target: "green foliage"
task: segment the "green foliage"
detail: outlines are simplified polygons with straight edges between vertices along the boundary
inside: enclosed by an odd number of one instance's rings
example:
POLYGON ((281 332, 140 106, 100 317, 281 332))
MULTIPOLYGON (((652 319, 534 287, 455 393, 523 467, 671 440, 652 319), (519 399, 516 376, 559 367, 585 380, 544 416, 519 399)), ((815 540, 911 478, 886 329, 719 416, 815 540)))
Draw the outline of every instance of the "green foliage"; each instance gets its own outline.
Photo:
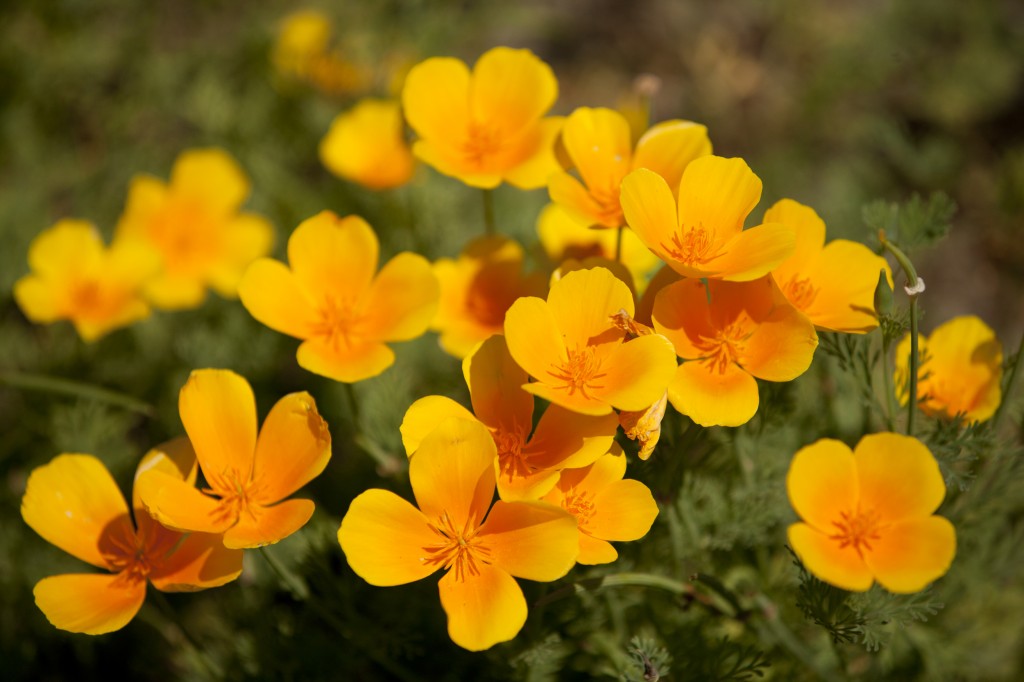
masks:
POLYGON ((956 203, 943 192, 934 192, 926 200, 916 193, 907 201, 902 203, 881 201, 875 201, 863 207, 862 212, 863 221, 870 231, 870 237, 875 238, 879 231, 884 231, 889 239, 899 244, 905 251, 912 252, 934 245, 949 233, 952 218, 956 211, 956 203))

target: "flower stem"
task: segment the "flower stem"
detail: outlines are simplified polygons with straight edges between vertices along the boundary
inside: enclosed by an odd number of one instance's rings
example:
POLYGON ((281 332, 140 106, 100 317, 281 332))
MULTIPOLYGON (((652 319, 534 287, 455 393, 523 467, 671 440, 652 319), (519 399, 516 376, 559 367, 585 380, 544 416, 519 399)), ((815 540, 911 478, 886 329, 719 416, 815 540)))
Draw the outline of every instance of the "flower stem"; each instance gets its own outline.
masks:
POLYGON ((173 624, 194 652, 211 679, 223 679, 223 672, 207 655, 196 639, 180 620, 172 607, 162 592, 155 588, 151 590, 149 598, 155 603, 164 616, 165 620, 173 624))
POLYGON ((0 384, 26 390, 65 395, 103 402, 149 417, 154 416, 155 411, 152 406, 133 397, 90 384, 45 375, 24 373, 15 371, 0 371, 0 384))
POLYGON ((623 235, 624 227, 621 226, 617 228, 616 244, 615 255, 615 260, 618 262, 622 262, 622 247, 623 235))
POLYGON ((884 387, 886 395, 886 420, 888 431, 895 431, 894 416, 897 410, 895 399, 895 392, 893 382, 893 375, 889 365, 889 352, 891 344, 887 339, 883 338, 882 344, 883 348, 883 352, 881 357, 884 387))
POLYGON ((1018 346, 1017 352, 999 405, 993 418, 991 424, 992 431, 995 432, 997 428, 1013 390, 1019 367, 1024 359, 1024 333, 1018 346))
POLYGON ((910 301, 910 336, 911 346, 909 358, 909 377, 908 406, 906 430, 907 435, 913 436, 914 423, 918 400, 917 389, 919 359, 918 348, 918 319, 919 315, 917 301, 918 297, 924 290, 924 282, 918 276, 912 263, 903 251, 887 239, 884 230, 879 230, 879 239, 883 247, 893 255, 903 270, 908 282, 905 289, 910 301))
POLYGON ((493 189, 483 189, 483 206, 485 233, 488 237, 496 234, 496 229, 494 212, 493 189))

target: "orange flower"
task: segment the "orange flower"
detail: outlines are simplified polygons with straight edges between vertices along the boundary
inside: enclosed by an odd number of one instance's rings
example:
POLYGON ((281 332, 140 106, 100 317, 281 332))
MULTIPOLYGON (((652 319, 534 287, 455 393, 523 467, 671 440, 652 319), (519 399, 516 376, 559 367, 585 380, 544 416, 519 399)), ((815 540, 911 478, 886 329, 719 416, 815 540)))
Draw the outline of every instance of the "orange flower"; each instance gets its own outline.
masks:
POLYGON ((568 409, 585 414, 599 415, 608 414, 615 408, 625 410, 644 410, 660 397, 676 364, 672 347, 667 339, 657 334, 640 337, 626 343, 626 332, 615 325, 612 316, 623 310, 631 317, 634 311, 633 297, 626 285, 604 267, 570 272, 553 284, 547 299, 524 297, 515 302, 506 315, 505 334, 510 353, 520 367, 537 381, 523 385, 527 391, 568 409))
POLYGON ((956 552, 955 527, 945 518, 932 515, 944 499, 946 489, 937 462, 927 448, 916 439, 891 432, 864 436, 853 451, 839 440, 823 439, 796 452, 786 478, 790 502, 803 521, 788 527, 789 542, 809 572, 826 582, 850 591, 867 591, 875 579, 886 589, 895 593, 915 593, 946 573, 956 552))
POLYGON ((873 298, 880 271, 884 271, 891 287, 892 279, 890 267, 884 258, 876 255, 863 244, 846 240, 834 240, 825 245, 825 224, 813 209, 789 199, 782 199, 765 213, 764 222, 782 224, 796 231, 796 245, 794 253, 773 270, 773 277, 790 303, 810 318, 817 328, 848 333, 864 333, 878 327, 873 298))
MULTIPOLYGON (((948 321, 936 328, 928 338, 919 337, 919 353, 923 361, 919 366, 917 390, 920 409, 931 416, 951 418, 961 413, 966 420, 974 422, 984 421, 992 417, 1001 402, 1001 389, 1003 354, 1001 344, 992 329, 976 316, 961 316, 948 321)), ((910 336, 906 335, 896 348, 895 387, 901 404, 907 404, 908 394, 910 336)))
POLYGON ((440 344, 445 351, 458 358, 464 358, 481 342, 492 335, 502 331, 506 311, 518 297, 543 294, 546 286, 545 277, 539 273, 523 275, 523 249, 517 242, 500 236, 478 238, 467 244, 457 260, 439 259, 434 265, 434 272, 440 284, 440 297, 438 311, 431 327, 440 333, 440 344))
POLYGON ((439 286, 428 261, 418 255, 404 251, 393 258, 377 273, 379 245, 375 233, 364 220, 354 215, 340 219, 330 211, 324 211, 299 225, 288 240, 289 266, 271 259, 260 259, 247 270, 238 291, 243 304, 257 320, 275 330, 303 340, 296 354, 299 365, 312 372, 343 382, 354 382, 378 375, 394 363, 394 353, 384 342, 409 340, 424 333, 433 318, 439 294, 439 286))
POLYGON ((654 125, 640 139, 633 153, 629 124, 623 115, 609 108, 577 108, 566 120, 561 134, 564 147, 580 176, 580 180, 566 172, 559 172, 548 179, 549 193, 552 201, 561 206, 585 226, 616 228, 626 225, 620 202, 620 187, 627 174, 638 168, 647 168, 665 179, 670 187, 677 187, 685 166, 694 159, 712 153, 705 126, 682 120, 671 120, 654 125))
MULTIPOLYGON (((574 219, 562 208, 556 204, 548 204, 540 213, 537 223, 537 230, 541 245, 553 264, 557 266, 569 259, 581 261, 597 256, 614 262, 616 254, 617 231, 592 229, 574 219)), ((625 230, 622 234, 620 261, 630 272, 634 290, 642 292, 648 274, 662 262, 639 239, 631 230, 625 230)))
POLYGON ((648 247, 677 272, 686 277, 744 281, 754 280, 770 272, 794 252, 795 236, 792 229, 781 224, 769 223, 743 230, 744 220, 758 202, 761 194, 761 182, 742 159, 704 156, 688 164, 679 183, 678 201, 664 178, 652 171, 641 168, 630 173, 622 182, 621 203, 628 224, 648 247))
POLYGON ((590 565, 609 563, 618 559, 617 551, 608 541, 631 541, 640 539, 646 535, 658 514, 658 507, 649 489, 643 483, 633 480, 623 480, 626 468, 626 457, 616 445, 617 452, 606 454, 585 468, 563 470, 555 488, 541 500, 561 507, 577 518, 579 547, 578 563, 590 565))
POLYGON ((443 174, 455 177, 474 187, 493 188, 505 181, 524 190, 544 186, 550 174, 561 169, 554 152, 554 144, 562 124, 562 117, 543 117, 557 99, 558 85, 551 68, 528 50, 496 47, 483 54, 475 64, 472 74, 462 61, 452 58, 431 58, 415 66, 408 74, 402 96, 406 118, 420 138, 413 146, 413 154, 443 174))
POLYGON ((111 331, 148 317, 151 310, 141 296, 141 286, 159 268, 159 261, 151 251, 122 241, 115 242, 109 249, 105 248, 98 232, 90 222, 64 219, 37 236, 30 245, 28 259, 32 273, 21 278, 14 285, 13 295, 25 315, 35 323, 50 323, 64 319, 70 320, 84 341, 94 341, 111 331))
POLYGON ((201 491, 188 483, 159 471, 146 472, 137 482, 140 497, 147 510, 163 525, 177 530, 224 534, 224 545, 233 548, 250 548, 276 543, 301 528, 310 518, 315 508, 311 500, 295 499, 283 500, 322 472, 330 457, 331 440, 327 425, 318 413, 314 399, 306 392, 287 394, 272 409, 257 436, 256 404, 252 390, 245 378, 226 370, 194 370, 179 395, 179 413, 209 487, 201 491))
POLYGON ((399 103, 392 100, 362 99, 351 109, 335 117, 328 132, 321 142, 319 148, 320 158, 329 171, 341 178, 355 182, 374 190, 398 187, 409 181, 415 169, 413 156, 404 138, 403 121, 399 103))
MULTIPOLYGON (((161 527, 144 509, 139 501, 137 487, 133 497, 134 525, 122 493, 102 462, 90 454, 63 454, 31 472, 21 506, 22 519, 44 539, 89 564, 108 570, 113 574, 69 574, 45 578, 34 586, 35 602, 54 626, 67 631, 96 635, 119 630, 134 618, 145 598, 147 578, 157 590, 168 592, 198 590, 222 585, 235 579, 242 571, 242 551, 224 548, 220 536, 201 533, 184 535, 161 527)), ((160 471, 171 479, 193 481, 196 475, 195 457, 186 439, 181 438, 149 451, 139 464, 135 479, 145 471, 160 471)))
POLYGON ((250 213, 239 213, 239 208, 250 192, 249 182, 235 160, 220 148, 184 151, 175 162, 169 185, 152 176, 139 175, 132 180, 125 209, 117 227, 117 237, 146 245, 156 250, 162 259, 162 271, 147 283, 145 294, 155 306, 165 309, 195 308, 204 301, 207 286, 212 286, 221 296, 234 297, 242 274, 251 261, 268 253, 272 247, 274 236, 272 227, 263 217, 250 213))
POLYGON ((653 312, 654 328, 672 340, 677 354, 685 360, 677 369, 668 390, 669 398, 675 408, 701 425, 739 426, 754 416, 759 402, 755 377, 771 381, 789 381, 803 373, 810 365, 818 340, 812 323, 783 298, 770 276, 752 282, 736 283, 711 280, 705 285, 700 280, 686 279, 665 286, 656 296, 653 312))
POLYGON ((538 502, 495 502, 493 506, 495 445, 486 427, 473 421, 447 419, 423 440, 410 462, 409 475, 418 508, 388 490, 371 489, 355 497, 341 524, 337 537, 351 568, 368 583, 379 586, 401 585, 427 577, 442 567, 447 571, 439 583, 441 603, 448 616, 448 633, 455 644, 472 651, 482 650, 515 637, 527 619, 527 603, 514 577, 548 582, 564 576, 574 564, 578 551, 575 518, 557 507, 538 502))
POLYGON ((407 454, 412 456, 424 438, 439 424, 449 417, 478 421, 489 429, 497 448, 495 467, 499 495, 503 500, 536 499, 548 492, 558 479, 560 469, 586 466, 612 448, 617 425, 614 415, 592 416, 579 414, 555 405, 549 406, 533 429, 534 397, 520 387, 528 381, 527 373, 517 365, 509 353, 503 336, 495 335, 483 342, 463 363, 463 372, 469 389, 475 415, 451 399, 441 396, 429 396, 416 401, 407 411, 400 429, 407 454))

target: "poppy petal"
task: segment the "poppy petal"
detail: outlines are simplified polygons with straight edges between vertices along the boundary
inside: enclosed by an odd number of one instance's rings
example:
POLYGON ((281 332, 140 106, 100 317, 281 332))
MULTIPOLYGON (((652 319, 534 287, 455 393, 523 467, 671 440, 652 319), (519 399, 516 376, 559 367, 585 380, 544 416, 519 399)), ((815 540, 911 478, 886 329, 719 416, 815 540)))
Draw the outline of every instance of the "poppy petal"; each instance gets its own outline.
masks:
POLYGON ((550 378, 549 372, 565 363, 568 358, 562 333, 551 309, 545 300, 535 297, 521 297, 513 303, 506 314, 504 328, 508 350, 519 366, 532 376, 542 381, 550 378))
POLYGON ((531 465, 543 469, 577 468, 589 465, 611 448, 617 428, 617 418, 612 414, 596 416, 582 414, 551 404, 541 417, 533 434, 523 451, 523 455, 531 465))
POLYGON ((675 351, 671 342, 661 334, 649 334, 615 346, 602 365, 605 375, 600 379, 602 386, 593 390, 595 396, 621 410, 633 411, 644 410, 662 397, 667 389, 667 382, 673 375, 677 363, 675 351))
POLYGON ((562 170, 555 151, 555 144, 562 128, 564 119, 560 117, 546 117, 539 122, 537 130, 530 138, 532 143, 526 147, 524 160, 504 172, 504 179, 513 186, 524 190, 537 189, 545 186, 552 175, 562 170))
POLYGON ((482 651, 498 643, 510 640, 517 635, 525 623, 527 615, 527 604, 520 588, 512 576, 495 566, 479 562, 475 573, 466 572, 461 577, 454 571, 449 571, 439 582, 440 599, 448 618, 448 633, 453 642, 462 648, 472 651, 482 651))
POLYGON ((243 305, 256 320, 274 330, 296 338, 309 338, 318 319, 317 310, 313 302, 299 284, 292 272, 283 263, 270 259, 261 259, 252 263, 243 276, 238 288, 238 293, 243 305))
POLYGON ((365 320, 362 332, 369 337, 383 341, 404 341, 418 337, 428 329, 437 309, 440 287, 429 262, 420 255, 404 251, 391 259, 380 271, 370 286, 365 305, 365 320))
POLYGON ((502 427, 507 430, 529 432, 532 421, 534 401, 531 395, 519 387, 528 380, 528 375, 515 361, 510 353, 504 335, 493 335, 487 339, 469 356, 462 363, 464 377, 469 388, 474 412, 478 419, 492 429, 502 427))
POLYGON ((956 553, 956 535, 954 526, 946 519, 937 515, 924 518, 906 520, 891 525, 880 531, 878 539, 872 541, 871 551, 865 553, 865 561, 881 585, 893 593, 909 593, 918 592, 947 572, 956 553))
POLYGON ((687 166, 680 181, 678 196, 678 224, 690 228, 700 226, 714 231, 716 242, 724 243, 742 230, 744 221, 760 199, 762 184, 743 159, 705 156, 694 160, 687 166))
POLYGON ((830 439, 822 439, 797 451, 791 462, 786 480, 786 486, 790 502, 796 512, 807 524, 825 534, 835 532, 834 524, 842 515, 856 509, 859 494, 857 468, 852 450, 841 441, 830 439))
POLYGON ((225 547, 236 549, 254 548, 276 543, 302 528, 310 520, 315 508, 314 502, 306 499, 290 499, 275 505, 267 507, 252 503, 239 515, 238 523, 223 533, 223 542, 225 547))
POLYGON ((563 577, 574 565, 578 552, 577 525, 574 517, 559 507, 541 502, 514 502, 496 501, 478 535, 481 545, 489 551, 489 556, 494 565, 516 577, 540 581, 551 581, 563 577))
POLYGON ((314 337, 303 342, 297 352, 297 361, 300 366, 309 371, 341 382, 352 383, 379 375, 394 363, 395 356, 393 351, 383 343, 371 342, 353 346, 348 346, 341 343, 332 343, 328 338, 314 337))
POLYGON ((406 76, 402 94, 403 111, 407 121, 420 137, 433 141, 462 140, 466 135, 469 123, 469 103, 470 71, 462 61, 452 58, 430 58, 413 67, 406 76))
POLYGON ((163 526, 181 532, 223 533, 237 521, 237 512, 231 506, 222 506, 219 499, 206 495, 192 485, 162 471, 155 470, 144 473, 136 480, 135 485, 140 500, 148 513, 163 526))
POLYGON ((875 511, 884 523, 929 516, 940 506, 946 494, 946 486, 936 459, 924 444, 915 438, 893 433, 880 433, 864 436, 854 449, 859 485, 859 499, 861 508, 875 511))
POLYGON ((669 400, 676 409, 703 426, 739 426, 750 420, 756 412, 759 403, 757 383, 753 377, 734 364, 727 364, 719 372, 712 363, 701 361, 688 361, 679 365, 672 381, 668 388, 669 400))
POLYGON ((170 186, 175 195, 193 200, 219 214, 230 213, 243 203, 250 190, 249 182, 241 168, 233 158, 222 150, 214 148, 188 150, 179 155, 171 171, 170 186))
POLYGON ((411 457, 416 451, 425 437, 438 425, 449 418, 455 418, 469 420, 476 420, 474 414, 452 399, 442 396, 428 396, 415 401, 406 412, 400 427, 403 444, 407 455, 411 457))
POLYGON ((193 591, 221 586, 236 579, 242 572, 243 551, 225 547, 222 534, 189 533, 173 549, 171 553, 156 564, 148 576, 154 587, 165 592, 193 591))
POLYGON ((601 491, 595 493, 593 501, 594 509, 593 513, 585 522, 586 531, 595 537, 612 541, 632 541, 644 537, 650 529, 659 512, 659 508, 648 487, 639 481, 627 479, 615 481, 601 491))
POLYGON ((231 478, 237 484, 250 480, 257 437, 257 418, 255 398, 251 386, 243 377, 229 370, 203 369, 193 371, 179 393, 179 412, 181 420, 193 446, 205 477, 215 489, 220 485, 232 486, 231 478))
POLYGON ((675 269, 675 261, 668 253, 665 243, 669 242, 678 227, 676 203, 671 190, 665 179, 653 171, 642 168, 638 168, 625 177, 621 185, 620 200, 626 222, 643 243, 663 260, 675 269))
POLYGON ((863 592, 869 589, 873 582, 872 572, 853 546, 842 547, 838 541, 804 523, 798 523, 788 526, 788 537, 790 545, 808 571, 821 580, 845 590, 863 592))
POLYGON ((284 396, 276 403, 266 418, 260 432, 256 446, 252 480, 254 484, 253 500, 261 504, 272 504, 290 495, 321 473, 331 457, 331 436, 327 424, 318 412, 316 402, 307 392, 299 392, 284 396))
POLYGON ((369 287, 377 268, 379 253, 379 244, 373 229, 359 216, 348 216, 341 218, 329 211, 323 211, 299 224, 289 239, 287 248, 290 267, 300 286, 311 299, 319 301, 322 297, 339 296, 350 304, 361 300, 369 287))
POLYGON ((51 623, 57 628, 71 632, 98 635, 119 630, 129 623, 140 609, 146 595, 146 581, 138 579, 127 579, 119 574, 68 574, 45 578, 37 583, 33 591, 37 605, 51 623))
POLYGON ((617 560, 618 556, 617 550, 607 541, 592 536, 583 532, 578 532, 579 550, 579 554, 577 558, 577 563, 585 565, 597 565, 611 563, 617 560))
POLYGON ((645 168, 656 173, 665 179, 670 188, 678 188, 683 173, 686 167, 694 159, 711 154, 712 148, 708 135, 706 126, 689 121, 671 120, 659 123, 647 130, 639 140, 632 164, 633 168, 645 168))
MULTIPOLYGON (((485 122, 503 137, 513 136, 542 117, 554 103, 558 94, 557 81, 550 67, 528 50, 496 47, 483 54, 474 66, 469 88, 469 100, 471 113, 474 120, 485 122)), ((431 92, 432 97, 437 98, 439 93, 435 87, 431 92)))

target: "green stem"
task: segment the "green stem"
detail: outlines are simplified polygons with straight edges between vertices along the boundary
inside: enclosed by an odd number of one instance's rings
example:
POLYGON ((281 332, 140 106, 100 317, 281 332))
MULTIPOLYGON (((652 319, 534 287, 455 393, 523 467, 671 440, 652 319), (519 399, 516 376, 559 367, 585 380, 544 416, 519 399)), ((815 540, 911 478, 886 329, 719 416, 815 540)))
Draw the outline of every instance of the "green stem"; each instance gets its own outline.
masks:
POLYGON ((0 376, 0 383, 14 388, 72 396, 107 403, 150 417, 154 416, 155 409, 149 404, 127 395, 89 384, 56 377, 12 371, 1 371, 0 376))
POLYGON ((181 622, 176 613, 162 592, 154 588, 148 598, 157 605, 167 621, 173 624, 194 652, 211 679, 223 679, 223 672, 206 654, 196 639, 191 633, 181 622))
POLYGON ((492 236, 496 234, 496 229, 494 212, 493 189, 483 189, 483 205, 485 232, 486 236, 492 236))
POLYGON ((622 249, 623 235, 624 227, 621 226, 617 228, 616 242, 615 255, 615 259, 618 263, 622 261, 622 249))
POLYGON ((1024 335, 1022 335, 1010 374, 1003 393, 1002 398, 991 423, 991 428, 994 433, 997 428, 1013 390, 1015 382, 1021 362, 1024 361, 1024 335))
POLYGON ((879 230, 879 239, 883 247, 893 255, 903 270, 908 282, 905 290, 910 300, 910 334, 911 346, 909 360, 909 378, 908 407, 906 431, 907 435, 913 436, 915 415, 917 410, 917 389, 919 358, 918 351, 918 311, 917 300, 919 295, 924 289, 924 282, 919 278, 911 261, 901 249, 887 240, 884 230, 879 230))
POLYGON ((259 553, 278 578, 282 585, 298 599, 304 600, 308 595, 308 591, 304 586, 293 580, 289 572, 279 565, 264 546, 258 548, 259 553))
POLYGON ((352 383, 343 383, 349 407, 353 430, 356 434, 357 440, 361 435, 361 419, 358 400, 352 383))
POLYGON ((890 432, 895 431, 895 427, 894 416, 897 411, 893 381, 893 374, 889 365, 889 352, 891 344, 887 339, 883 337, 882 367, 884 386, 886 396, 886 417, 887 427, 890 432))

